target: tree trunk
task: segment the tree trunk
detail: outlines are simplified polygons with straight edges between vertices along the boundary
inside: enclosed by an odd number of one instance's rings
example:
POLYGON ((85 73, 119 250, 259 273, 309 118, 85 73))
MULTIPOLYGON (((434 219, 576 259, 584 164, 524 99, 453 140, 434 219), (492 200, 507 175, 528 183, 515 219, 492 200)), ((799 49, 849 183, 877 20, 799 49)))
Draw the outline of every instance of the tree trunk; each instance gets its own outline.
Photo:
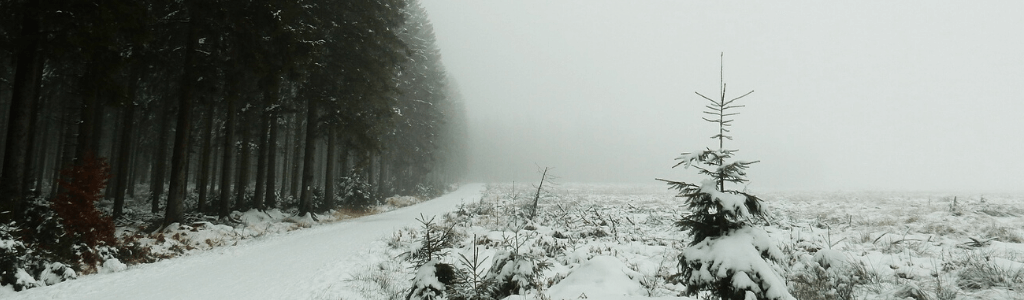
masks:
MULTIPOLYGON (((116 181, 114 185, 116 188, 114 198, 112 215, 114 219, 119 218, 123 213, 124 200, 128 182, 131 151, 131 145, 135 106, 134 102, 134 96, 131 100, 124 108, 122 119, 122 124, 120 134, 120 148, 117 160, 117 174, 116 181)), ((135 78, 131 80, 137 81, 135 78)), ((134 94, 134 86, 132 92, 134 94)))
POLYGON ((201 213, 205 213, 207 204, 208 190, 211 185, 210 182, 210 164, 212 151, 212 138, 214 130, 214 110, 212 105, 210 105, 205 120, 206 129, 203 134, 203 141, 201 158, 199 164, 199 172, 196 184, 198 190, 197 211, 201 213))
POLYGON ((120 176, 119 172, 120 168, 118 164, 119 160, 118 152, 119 146, 119 142, 121 135, 119 134, 123 129, 123 117, 124 111, 123 109, 118 112, 114 112, 111 118, 114 118, 113 127, 113 135, 111 136, 110 151, 109 159, 111 168, 110 175, 112 179, 106 186, 104 196, 106 198, 115 198, 116 190, 119 188, 113 182, 120 176))
MULTIPOLYGON (((251 140, 251 127, 245 126, 241 126, 241 147, 239 151, 238 175, 236 187, 236 191, 235 210, 243 210, 248 208, 246 201, 246 196, 250 180, 251 140)), ((248 124, 251 120, 251 110, 243 114, 240 124, 248 124)))
POLYGON ((290 177, 291 181, 290 193, 293 199, 299 195, 300 169, 303 165, 299 162, 300 152, 302 141, 301 129, 302 119, 296 114, 295 121, 294 140, 292 153, 291 166, 292 168, 290 177))
MULTIPOLYGON (((291 180, 290 174, 291 175, 289 166, 294 165, 294 158, 291 154, 294 147, 293 143, 294 137, 293 139, 294 130, 289 130, 286 126, 285 131, 285 144, 282 150, 283 157, 284 156, 280 172, 281 178, 281 196, 285 196, 291 194, 289 189, 291 180)), ((294 124, 295 127, 299 125, 297 121, 288 122, 288 120, 297 120, 298 118, 294 115, 290 118, 285 120, 286 124, 294 124)))
POLYGON ((259 135, 257 165, 255 184, 255 188, 253 200, 253 206, 257 209, 261 211, 265 210, 264 202, 266 190, 266 178, 268 149, 270 148, 268 145, 268 131, 270 116, 265 113, 261 107, 259 114, 261 120, 258 133, 259 135))
POLYGON ((36 69, 36 61, 40 59, 41 53, 39 49, 39 0, 30 0, 25 3, 25 12, 22 21, 22 30, 21 37, 25 41, 17 51, 17 60, 13 85, 10 111, 8 121, 4 155, 3 168, 0 172, 0 222, 5 223, 9 220, 20 219, 23 201, 22 179, 25 169, 25 156, 28 149, 28 133, 29 121, 28 111, 31 106, 35 90, 39 87, 38 74, 42 71, 36 69), (11 213, 2 213, 6 211, 11 213))
POLYGON ((133 145, 129 146, 131 147, 130 154, 131 154, 130 161, 130 170, 131 174, 128 176, 129 180, 127 184, 126 191, 127 196, 134 198, 135 196, 135 190, 137 183, 140 165, 139 163, 139 145, 135 143, 138 140, 133 140, 133 145))
MULTIPOLYGON (((44 196, 42 192, 43 188, 43 183, 49 169, 48 164, 49 160, 57 155, 50 155, 53 137, 57 137, 59 140, 58 134, 52 133, 55 131, 59 132, 59 128, 54 130, 54 122, 45 122, 45 126, 42 134, 44 138, 40 144, 41 149, 38 151, 40 154, 40 158, 35 168, 37 170, 35 176, 35 185, 33 188, 39 197, 44 196)), ((56 114, 59 115, 59 111, 58 109, 56 114)))
MULTIPOLYGON (((228 217, 230 213, 231 177, 231 165, 233 161, 233 155, 235 151, 234 142, 234 118, 235 112, 234 105, 237 89, 231 88, 226 98, 227 105, 226 114, 226 118, 224 128, 224 139, 221 175, 219 207, 218 212, 218 216, 222 218, 228 217)), ((229 79, 228 85, 236 85, 230 82, 234 79, 229 79)))
POLYGON ((312 165, 315 154, 315 118, 314 102, 311 98, 307 103, 307 117, 305 137, 305 149, 303 159, 303 167, 301 193, 299 205, 299 215, 301 216, 312 212, 312 197, 313 173, 314 169, 312 165))
POLYGON ((277 176, 276 159, 278 150, 277 143, 278 128, 277 123, 277 114, 275 113, 268 116, 269 133, 267 147, 267 169, 265 206, 268 208, 276 208, 276 192, 275 187, 277 176))
POLYGON ((52 179, 50 195, 55 195, 58 193, 60 186, 58 183, 60 176, 60 171, 73 163, 74 152, 76 147, 72 144, 76 127, 72 124, 75 117, 72 109, 65 109, 62 119, 62 140, 63 140, 61 148, 60 157, 56 164, 52 179))
MULTIPOLYGON (((33 103, 29 112, 30 117, 26 143, 27 147, 24 160, 25 160, 24 172, 22 178, 22 190, 26 199, 31 199, 28 197, 39 196, 38 192, 33 189, 34 184, 33 180, 35 177, 33 173, 37 171, 34 162, 38 153, 36 146, 37 141, 36 137, 39 136, 38 127, 38 120, 41 113, 41 104, 40 95, 41 89, 38 84, 33 90, 30 101, 33 103)), ((36 78, 34 79, 37 83, 41 83, 44 60, 41 56, 36 58, 34 68, 36 78)))
POLYGON ((336 151, 336 133, 333 128, 327 130, 328 139, 326 153, 327 157, 326 159, 324 183, 325 187, 324 200, 325 209, 329 210, 335 208, 335 167, 337 154, 336 151))
POLYGON ((166 226, 172 223, 181 223, 184 219, 184 201, 188 180, 187 176, 188 156, 191 128, 191 123, 193 107, 192 85, 193 77, 194 51, 196 44, 197 21, 194 12, 191 13, 186 43, 183 72, 179 86, 178 112, 176 125, 174 149, 172 154, 171 169, 171 175, 166 210, 163 225, 166 226))
POLYGON ((159 213, 160 198, 163 194, 164 188, 164 176, 166 172, 166 157, 168 125, 168 120, 169 109, 164 108, 165 112, 159 114, 160 124, 157 130, 159 131, 155 156, 152 158, 153 164, 152 174, 150 182, 151 198, 151 213, 159 213))

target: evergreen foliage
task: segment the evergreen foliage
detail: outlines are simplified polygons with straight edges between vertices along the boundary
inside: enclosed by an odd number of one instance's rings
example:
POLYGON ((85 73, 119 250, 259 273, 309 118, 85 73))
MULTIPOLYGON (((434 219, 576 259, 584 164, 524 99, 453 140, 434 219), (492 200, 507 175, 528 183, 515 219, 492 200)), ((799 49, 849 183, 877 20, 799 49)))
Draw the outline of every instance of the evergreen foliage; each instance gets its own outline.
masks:
POLYGON ((741 184, 746 182, 746 169, 756 161, 745 161, 731 160, 737 150, 724 149, 724 139, 732 140, 729 128, 737 114, 734 110, 744 106, 733 104, 738 100, 750 95, 752 91, 727 101, 723 70, 717 100, 698 93, 707 102, 704 120, 718 125, 718 132, 710 138, 718 141, 718 148, 685 153, 678 158, 679 162, 673 166, 695 167, 699 174, 709 177, 699 184, 667 180, 663 180, 680 193, 676 196, 683 198, 690 213, 683 216, 676 222, 677 227, 688 233, 691 239, 689 246, 679 256, 679 272, 673 278, 687 285, 687 294, 692 296, 702 292, 709 292, 714 297, 733 300, 766 299, 792 299, 779 275, 775 274, 772 263, 780 260, 783 255, 764 231, 757 227, 757 220, 765 218, 761 199, 743 191, 728 189, 726 184, 741 184))

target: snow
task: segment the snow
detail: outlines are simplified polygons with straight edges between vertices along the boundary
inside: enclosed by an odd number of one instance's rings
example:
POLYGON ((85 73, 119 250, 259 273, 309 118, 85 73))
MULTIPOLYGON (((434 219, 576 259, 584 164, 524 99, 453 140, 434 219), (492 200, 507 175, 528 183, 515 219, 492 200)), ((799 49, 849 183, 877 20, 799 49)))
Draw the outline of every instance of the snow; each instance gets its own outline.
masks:
POLYGON ((639 295, 643 292, 638 280, 639 274, 631 270, 617 258, 610 256, 596 256, 572 271, 568 276, 548 290, 548 294, 552 300, 567 299, 576 299, 583 295, 588 298, 596 296, 616 296, 639 295))
POLYGON ((416 225, 415 218, 422 214, 429 217, 453 210, 458 204, 479 199, 484 186, 480 184, 466 185, 454 192, 436 199, 389 212, 291 232, 273 238, 263 239, 237 246, 221 247, 194 255, 161 261, 156 263, 133 266, 122 272, 96 274, 50 286, 35 288, 15 293, 7 289, 0 289, 0 298, 7 299, 282 299, 341 298, 321 293, 347 278, 364 263, 362 256, 373 251, 380 246, 380 239, 398 229, 416 225))
POLYGON ((436 275, 436 266, 439 262, 436 260, 432 260, 418 269, 413 281, 417 290, 421 290, 430 287, 440 291, 445 290, 445 286, 438 279, 436 275))
MULTIPOLYGON (((221 246, 190 251, 185 256, 148 265, 137 265, 118 272, 85 275, 78 279, 16 293, 8 286, 0 287, 0 299, 385 299, 382 293, 361 291, 375 278, 384 278, 400 298, 406 296, 417 272, 400 254, 420 244, 414 234, 421 227, 415 220, 422 211, 426 217, 454 209, 459 202, 479 202, 466 211, 481 211, 468 220, 460 247, 451 249, 442 262, 458 266, 458 253, 470 256, 476 240, 486 270, 507 240, 518 235, 529 240, 520 250, 552 265, 536 278, 549 285, 523 296, 513 295, 505 299, 537 299, 538 291, 554 299, 578 299, 584 292, 588 300, 623 299, 697 299, 684 297, 648 297, 680 294, 686 286, 662 280, 675 272, 679 251, 689 242, 673 223, 685 210, 673 191, 658 186, 562 183, 553 197, 558 201, 541 201, 536 229, 514 231, 503 223, 521 203, 509 199, 527 190, 512 192, 508 185, 496 185, 484 193, 481 185, 469 186, 451 195, 388 213, 324 225, 323 221, 308 229, 260 235, 268 225, 287 217, 284 213, 263 221, 266 214, 250 211, 232 217, 247 225, 234 227, 201 222, 179 226, 163 233, 196 244, 222 244, 217 235, 250 235, 237 246, 221 246), (654 279, 658 286, 649 290, 644 283, 654 279), (399 244, 392 250, 387 237, 399 244)), ((953 213, 952 195, 932 194, 862 192, 794 193, 761 194, 774 225, 744 233, 731 242, 748 248, 731 247, 726 237, 715 241, 722 244, 702 254, 734 267, 750 261, 766 249, 784 265, 757 266, 774 269, 794 286, 793 276, 827 264, 829 276, 858 276, 854 292, 865 300, 892 299, 905 286, 915 285, 926 294, 934 294, 937 284, 957 292, 957 299, 1020 299, 1024 270, 1024 230, 1024 197, 985 195, 985 201, 960 195, 958 213, 953 213), (963 274, 979 274, 1011 280, 974 289, 961 286, 963 274), (971 237, 991 242, 982 246, 965 245, 971 237)), ((727 278, 739 286, 764 281, 753 271, 727 278)), ((699 275, 712 279, 720 270, 709 266, 699 275)), ((514 265, 520 274, 529 266, 514 265)), ((285 222, 289 230, 299 226, 285 222)))
POLYGON ((768 298, 779 299, 788 296, 787 287, 784 280, 776 275, 773 266, 761 258, 761 253, 766 252, 771 257, 779 261, 785 257, 778 248, 772 242, 765 231, 758 228, 747 227, 734 231, 728 235, 720 237, 710 237, 698 244, 683 250, 683 255, 690 261, 701 261, 700 270, 689 277, 688 282, 712 282, 730 277, 729 271, 735 271, 731 278, 735 287, 755 286, 749 275, 755 275, 768 288, 765 294, 768 298))
POLYGON ((723 210, 730 211, 737 217, 741 218, 751 216, 745 204, 746 200, 746 196, 740 194, 724 193, 718 190, 717 181, 710 179, 704 179, 701 184, 700 192, 710 195, 712 199, 717 200, 721 205, 723 210))

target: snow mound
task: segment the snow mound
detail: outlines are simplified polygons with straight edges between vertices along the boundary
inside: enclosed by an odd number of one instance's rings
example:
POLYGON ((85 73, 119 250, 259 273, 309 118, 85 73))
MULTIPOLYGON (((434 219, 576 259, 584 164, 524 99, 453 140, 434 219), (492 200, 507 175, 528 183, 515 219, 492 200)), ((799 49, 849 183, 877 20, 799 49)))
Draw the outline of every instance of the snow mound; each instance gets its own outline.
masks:
POLYGON ((837 250, 829 249, 822 249, 814 253, 813 260, 817 263, 822 267, 826 269, 833 267, 842 267, 848 263, 848 259, 845 253, 841 251, 837 250))
POLYGON ((423 201, 417 197, 411 196, 400 196, 396 195, 385 199, 385 204, 399 208, 409 206, 418 203, 423 201))
POLYGON ((311 214, 307 213, 300 216, 291 216, 284 219, 285 222, 295 223, 296 224, 303 227, 310 227, 318 223, 317 221, 313 219, 311 214))
POLYGON ((606 295, 608 299, 621 299, 621 296, 640 295, 644 292, 638 281, 640 274, 633 271, 617 258, 610 256, 596 256, 575 269, 565 278, 548 290, 548 294, 552 300, 585 298, 590 299, 606 295))
POLYGON ((284 218, 284 214, 278 209, 273 209, 264 211, 260 211, 256 209, 252 209, 241 214, 238 218, 240 222, 248 226, 254 225, 256 224, 267 223, 282 219, 284 218))

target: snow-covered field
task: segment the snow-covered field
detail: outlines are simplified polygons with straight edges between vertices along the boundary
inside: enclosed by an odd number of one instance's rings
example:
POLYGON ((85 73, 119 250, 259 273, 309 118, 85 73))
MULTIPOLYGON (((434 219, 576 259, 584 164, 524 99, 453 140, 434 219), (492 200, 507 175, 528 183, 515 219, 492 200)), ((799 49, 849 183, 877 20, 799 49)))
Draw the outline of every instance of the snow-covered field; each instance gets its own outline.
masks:
MULTIPOLYGON (((463 294, 486 282, 507 281, 516 285, 511 299, 691 299, 678 296, 685 287, 672 281, 680 251, 690 241, 673 224, 685 211, 681 201, 662 185, 588 184, 562 184, 543 191, 533 223, 529 221, 535 189, 527 184, 468 185, 444 197, 389 212, 278 234, 255 235, 241 243, 194 248, 187 256, 134 266, 122 271, 83 276, 79 279, 17 293, 0 288, 1 299, 404 299, 412 286, 417 264, 432 260, 468 270, 476 266, 476 281, 469 275, 459 286, 463 294), (435 239, 450 227, 449 237, 430 251, 424 250, 424 237, 429 231, 435 239), (417 219, 428 221, 436 216, 427 230, 417 219)), ((799 299, 1024 299, 1024 205, 1020 196, 923 193, 763 193, 771 220, 766 229, 788 257, 779 267, 793 294, 799 299)), ((243 213, 239 218, 256 218, 243 213)))
MULTIPOLYGON (((771 220, 766 229, 788 256, 779 268, 797 299, 1015 299, 1024 299, 1024 205, 1019 196, 920 193, 763 193, 771 220)), ((533 269, 494 272, 496 277, 512 274, 521 280, 528 298, 569 299, 678 298, 684 286, 672 283, 671 276, 677 272, 677 255, 689 240, 672 224, 683 212, 682 202, 662 185, 566 184, 551 189, 542 196, 535 222, 527 222, 534 191, 529 185, 491 184, 479 202, 460 207, 440 228, 454 225, 454 241, 441 252, 440 262, 467 269, 476 245, 482 275, 506 252, 518 252, 533 269)), ((396 233, 387 241, 388 248, 342 288, 362 291, 362 297, 372 299, 403 299, 412 283, 415 254, 422 251, 423 228, 409 227, 396 233), (398 262, 395 257, 408 258, 398 262)))

